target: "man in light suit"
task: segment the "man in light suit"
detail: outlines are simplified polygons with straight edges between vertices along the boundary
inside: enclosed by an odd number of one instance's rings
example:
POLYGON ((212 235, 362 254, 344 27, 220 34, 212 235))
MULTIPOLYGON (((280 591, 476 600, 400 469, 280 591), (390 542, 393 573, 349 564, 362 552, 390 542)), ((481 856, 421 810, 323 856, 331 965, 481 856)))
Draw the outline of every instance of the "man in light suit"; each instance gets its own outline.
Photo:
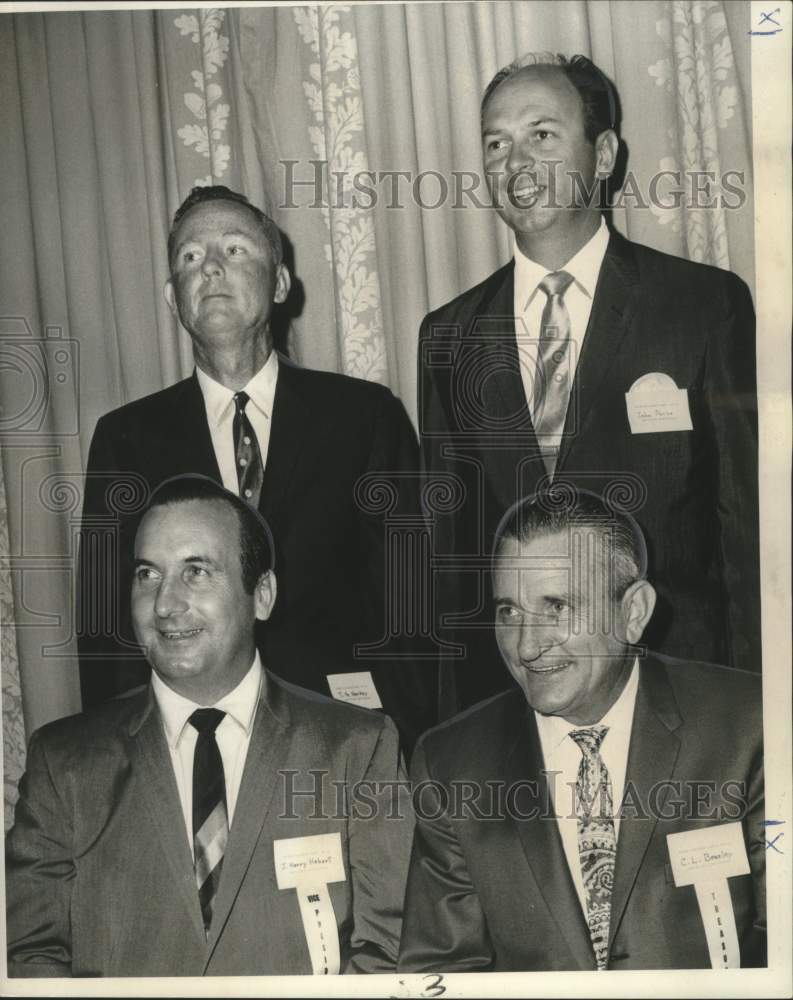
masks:
POLYGON ((399 968, 405 971, 477 971, 716 968, 765 964, 765 908, 761 683, 756 674, 642 652, 637 644, 652 613, 656 593, 647 579, 645 546, 636 522, 593 495, 553 487, 509 510, 499 531, 494 559, 495 629, 498 646, 517 687, 492 698, 423 735, 412 763, 417 824, 407 890, 399 968), (731 868, 698 868, 696 878, 725 879, 718 911, 705 895, 685 875, 704 859, 721 865, 727 843, 731 868))
POLYGON ((268 619, 277 595, 268 532, 259 515, 235 495, 203 477, 183 477, 166 482, 155 494, 136 535, 132 612, 135 632, 154 670, 148 690, 44 727, 33 736, 6 854, 8 962, 10 976, 239 975, 387 971, 395 966, 412 827, 411 803, 397 799, 403 778, 396 731, 389 718, 297 688, 264 670, 254 642, 254 621, 268 619), (283 884, 284 870, 310 862, 319 858, 308 882, 283 884))
POLYGON ((505 682, 487 620, 490 599, 487 562, 498 520, 512 503, 550 481, 563 481, 600 493, 616 491, 641 524, 650 550, 658 599, 647 641, 664 653, 755 670, 761 667, 754 313, 748 288, 730 272, 670 256, 629 241, 605 225, 603 189, 618 159, 616 98, 611 84, 588 59, 529 55, 499 72, 485 91, 482 106, 483 157, 494 205, 515 236, 515 258, 478 285, 426 316, 420 334, 420 425, 423 468, 428 479, 442 477, 464 496, 452 513, 436 515, 438 617, 444 621, 443 638, 465 645, 468 658, 450 659, 443 678, 448 711, 464 707, 503 688, 505 682))
POLYGON ((83 703, 90 706, 145 680, 149 672, 137 655, 126 613, 131 546, 136 523, 135 504, 170 475, 203 473, 246 498, 265 516, 276 538, 280 599, 260 640, 269 670, 300 685, 329 695, 328 675, 371 671, 376 691, 367 692, 395 719, 407 747, 437 718, 435 673, 411 661, 402 637, 392 638, 384 660, 355 655, 355 645, 375 644, 385 637, 387 594, 397 569, 388 563, 384 518, 374 477, 397 496, 395 512, 421 516, 415 479, 418 463, 416 437, 401 403, 384 386, 344 376, 300 368, 275 352, 271 330, 274 307, 286 299, 291 285, 277 226, 243 196, 221 186, 195 188, 176 213, 169 239, 170 278, 165 290, 168 303, 190 335, 196 367, 191 378, 104 415, 97 424, 89 453, 84 503, 79 625, 83 703), (119 564, 115 575, 105 567, 119 564))

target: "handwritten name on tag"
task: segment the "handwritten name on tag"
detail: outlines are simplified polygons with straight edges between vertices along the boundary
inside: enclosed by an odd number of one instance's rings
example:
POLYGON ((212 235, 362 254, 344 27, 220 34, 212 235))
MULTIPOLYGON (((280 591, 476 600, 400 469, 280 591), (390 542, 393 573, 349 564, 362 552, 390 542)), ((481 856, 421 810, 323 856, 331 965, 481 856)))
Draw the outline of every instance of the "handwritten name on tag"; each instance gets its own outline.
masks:
POLYGON ((372 677, 371 672, 367 671, 327 675, 331 694, 334 699, 356 704, 363 707, 375 709, 383 707, 372 677))
POLYGON ((737 822, 666 835, 675 886, 689 885, 699 882, 720 880, 749 873, 750 869, 741 824, 737 822))
POLYGON ((281 839, 273 841, 274 859, 277 883, 279 890, 283 889, 322 885, 346 880, 342 853, 340 832, 328 834, 281 839))
POLYGON ((686 389, 678 389, 673 379, 663 373, 648 373, 636 381, 625 395, 627 411, 630 428, 633 434, 655 433, 677 431, 689 431, 693 429, 686 389))

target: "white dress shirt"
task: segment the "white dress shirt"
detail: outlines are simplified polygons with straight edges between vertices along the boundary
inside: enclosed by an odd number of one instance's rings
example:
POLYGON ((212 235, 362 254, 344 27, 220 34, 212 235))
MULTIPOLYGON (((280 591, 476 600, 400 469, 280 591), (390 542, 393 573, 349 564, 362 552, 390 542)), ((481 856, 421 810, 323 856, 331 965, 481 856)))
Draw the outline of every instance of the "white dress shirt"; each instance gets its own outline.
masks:
MULTIPOLYGON (((535 712, 546 772, 561 772, 548 777, 553 803, 566 860, 584 912, 586 907, 579 857, 577 817, 575 807, 575 790, 582 753, 578 746, 569 735, 572 731, 591 727, 574 725, 557 716, 542 715, 535 712)), ((599 722, 590 724, 608 726, 608 731, 600 748, 601 756, 608 770, 611 781, 614 812, 615 835, 618 841, 620 828, 619 807, 623 798, 630 739, 639 675, 638 664, 634 661, 629 678, 619 698, 599 722)), ((600 802, 596 797, 594 810, 599 810, 600 802)))
MULTIPOLYGON (((515 246, 514 305, 517 343, 521 373, 527 404, 531 405, 537 361, 542 314, 548 299, 538 285, 549 272, 545 267, 529 259, 515 246)), ((562 298, 570 318, 570 378, 572 384, 590 316, 596 285, 609 240, 609 231, 601 216, 600 227, 590 240, 566 263, 558 269, 568 272, 574 279, 562 298)))
MULTIPOLYGON (((225 388, 196 365, 196 374, 204 399, 212 443, 224 486, 230 491, 239 494, 239 487, 233 438, 234 400, 235 391, 225 388)), ((276 352, 272 349, 267 361, 243 389, 250 398, 245 411, 256 434, 262 459, 262 469, 266 466, 275 392, 278 374, 278 361, 276 352)))
POLYGON ((161 716, 183 811, 188 841, 193 852, 192 807, 193 761, 198 732, 187 720, 197 708, 214 707, 227 714, 214 732, 224 768, 228 822, 231 827, 260 693, 262 674, 261 661, 257 652, 251 667, 237 686, 212 706, 201 706, 174 691, 152 671, 152 688, 161 716))

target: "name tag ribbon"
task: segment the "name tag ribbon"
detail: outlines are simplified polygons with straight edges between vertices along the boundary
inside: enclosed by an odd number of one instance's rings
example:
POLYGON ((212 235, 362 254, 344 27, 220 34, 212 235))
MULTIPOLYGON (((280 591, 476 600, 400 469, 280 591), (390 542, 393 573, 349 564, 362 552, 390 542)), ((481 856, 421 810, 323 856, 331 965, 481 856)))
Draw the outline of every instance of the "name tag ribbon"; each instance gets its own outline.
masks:
POLYGON ((750 870, 741 824, 736 822, 668 835, 667 840, 675 886, 694 885, 705 934, 712 969, 740 968, 740 954, 734 914, 727 878, 749 874, 750 870))

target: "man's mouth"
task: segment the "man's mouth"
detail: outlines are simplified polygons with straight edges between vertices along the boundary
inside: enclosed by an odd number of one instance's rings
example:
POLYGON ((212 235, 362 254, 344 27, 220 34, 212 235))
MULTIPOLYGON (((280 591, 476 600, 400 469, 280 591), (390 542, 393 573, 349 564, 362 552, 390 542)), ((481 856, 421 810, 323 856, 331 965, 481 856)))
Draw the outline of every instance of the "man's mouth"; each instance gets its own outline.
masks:
POLYGON ((524 668, 530 673, 543 676, 548 676, 559 672, 565 669, 571 665, 571 661, 561 661, 563 662, 545 663, 539 663, 524 665, 524 668))
POLYGON ((204 630, 200 628, 192 628, 194 629, 170 630, 159 629, 159 632, 162 638, 167 641, 172 642, 186 641, 195 637, 204 630))
POLYGON ((546 188, 536 183, 533 177, 523 174, 513 179, 508 185, 507 191, 509 199, 513 205, 522 208, 529 208, 535 205, 546 188))

